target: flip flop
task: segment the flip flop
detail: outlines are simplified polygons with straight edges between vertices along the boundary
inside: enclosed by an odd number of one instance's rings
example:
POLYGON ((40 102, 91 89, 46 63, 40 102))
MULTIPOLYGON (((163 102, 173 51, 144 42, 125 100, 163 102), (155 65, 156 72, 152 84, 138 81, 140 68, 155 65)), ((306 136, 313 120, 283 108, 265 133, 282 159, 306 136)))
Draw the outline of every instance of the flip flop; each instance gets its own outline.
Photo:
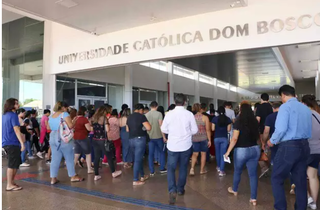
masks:
POLYGON ((18 187, 16 186, 10 189, 6 189, 6 191, 19 191, 23 189, 22 187, 18 187))
POLYGON ((51 182, 51 185, 54 185, 59 183, 61 181, 57 180, 55 182, 51 182))
POLYGON ((85 178, 80 178, 76 179, 70 181, 72 182, 81 182, 85 180, 85 178))
POLYGON ((200 175, 203 175, 209 172, 206 170, 202 172, 200 172, 200 175))

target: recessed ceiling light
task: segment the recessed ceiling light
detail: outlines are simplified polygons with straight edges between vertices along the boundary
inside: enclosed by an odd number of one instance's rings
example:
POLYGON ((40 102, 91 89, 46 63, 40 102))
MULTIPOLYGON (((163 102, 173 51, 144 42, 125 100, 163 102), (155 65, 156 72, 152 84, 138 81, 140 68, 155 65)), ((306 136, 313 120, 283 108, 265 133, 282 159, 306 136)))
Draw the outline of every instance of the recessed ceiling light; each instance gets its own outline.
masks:
POLYGON ((61 6, 68 8, 70 8, 74 7, 78 5, 79 4, 71 0, 59 0, 55 2, 55 3, 60 5, 61 6))
POLYGON ((312 62, 319 61, 316 59, 313 60, 309 59, 305 59, 303 60, 299 60, 299 63, 312 62))
POLYGON ((306 76, 302 78, 306 79, 309 78, 313 78, 315 76, 306 76))
POLYGON ((306 72, 317 71, 317 69, 308 69, 304 70, 301 70, 301 72, 306 72))

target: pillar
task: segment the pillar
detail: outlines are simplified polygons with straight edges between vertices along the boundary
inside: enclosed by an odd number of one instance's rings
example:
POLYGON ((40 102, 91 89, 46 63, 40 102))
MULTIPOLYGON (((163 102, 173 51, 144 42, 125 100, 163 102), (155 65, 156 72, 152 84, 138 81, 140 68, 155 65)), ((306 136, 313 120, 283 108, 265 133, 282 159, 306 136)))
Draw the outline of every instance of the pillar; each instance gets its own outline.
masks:
POLYGON ((174 82, 173 79, 173 63, 171 62, 167 62, 166 69, 167 67, 168 79, 168 90, 167 90, 169 95, 168 98, 169 98, 168 103, 168 107, 169 105, 174 103, 174 97, 173 82, 174 82))
POLYGON ((133 70, 132 65, 128 65, 126 66, 125 67, 125 79, 124 90, 123 99, 123 103, 128 104, 131 109, 133 108, 132 90, 133 86, 133 70))
POLYGON ((199 72, 197 71, 194 72, 195 87, 195 91, 194 102, 196 103, 200 103, 200 91, 199 72))

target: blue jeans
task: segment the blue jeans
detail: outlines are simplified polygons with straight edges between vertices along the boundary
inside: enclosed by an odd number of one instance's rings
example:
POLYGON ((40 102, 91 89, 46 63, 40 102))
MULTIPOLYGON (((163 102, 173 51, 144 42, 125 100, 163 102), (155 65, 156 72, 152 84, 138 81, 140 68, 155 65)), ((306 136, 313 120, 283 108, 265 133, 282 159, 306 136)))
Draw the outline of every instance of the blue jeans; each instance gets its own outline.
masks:
POLYGON ((163 138, 158 138, 160 139, 151 139, 149 143, 148 142, 149 148, 149 153, 148 157, 149 167, 150 173, 154 174, 154 165, 153 161, 154 159, 155 149, 156 147, 159 152, 160 150, 160 170, 164 170, 165 168, 165 153, 163 149, 164 145, 163 138))
POLYGON ((241 175, 243 170, 243 168, 246 164, 250 181, 251 197, 251 199, 256 199, 257 197, 258 178, 257 171, 258 161, 260 157, 260 152, 261 154, 260 148, 257 144, 256 146, 241 148, 235 148, 234 151, 234 168, 233 187, 233 191, 237 192, 238 191, 238 187, 241 179, 241 175))
POLYGON ((146 137, 134 137, 136 138, 129 139, 131 153, 134 154, 134 162, 133 169, 134 177, 133 181, 139 181, 139 175, 140 173, 140 177, 144 177, 143 160, 143 155, 145 154, 146 144, 146 137))
POLYGON ((180 152, 173 152, 169 150, 168 149, 167 169, 168 169, 167 173, 168 187, 169 193, 184 192, 184 188, 186 183, 187 176, 187 172, 189 160, 190 157, 192 152, 191 148, 186 151, 180 152), (179 171, 178 184, 176 184, 175 172, 177 167, 178 162, 179 164, 179 171))
POLYGON ((125 139, 121 138, 122 148, 122 154, 123 162, 128 163, 132 163, 133 161, 133 154, 130 148, 130 146, 129 139, 125 139))
POLYGON ((25 141, 25 148, 26 148, 25 150, 21 152, 21 159, 23 164, 26 160, 26 152, 28 152, 28 156, 31 157, 32 157, 31 142, 29 141, 25 141))
POLYGON ((278 145, 278 150, 274 159, 273 169, 271 178, 272 184, 273 195, 275 200, 274 207, 277 210, 283 210, 287 209, 287 205, 284 187, 284 182, 290 174, 295 185, 296 198, 295 209, 298 210, 305 210, 307 206, 307 177, 306 173, 307 167, 307 160, 310 154, 310 150, 308 140, 294 140, 290 141, 286 141, 282 142, 278 145))
POLYGON ((67 168, 67 169, 69 177, 72 177, 76 175, 74 161, 74 144, 73 140, 68 143, 64 143, 61 139, 61 143, 60 148, 58 142, 60 137, 59 136, 57 131, 51 131, 50 136, 50 144, 52 155, 50 167, 50 177, 55 179, 58 175, 59 169, 62 158, 63 156, 66 162, 67 168))
POLYGON ((225 164, 224 158, 223 157, 227 150, 228 146, 228 139, 223 137, 219 137, 221 138, 216 138, 214 139, 215 151, 217 164, 217 168, 218 166, 222 172, 224 172, 225 164))

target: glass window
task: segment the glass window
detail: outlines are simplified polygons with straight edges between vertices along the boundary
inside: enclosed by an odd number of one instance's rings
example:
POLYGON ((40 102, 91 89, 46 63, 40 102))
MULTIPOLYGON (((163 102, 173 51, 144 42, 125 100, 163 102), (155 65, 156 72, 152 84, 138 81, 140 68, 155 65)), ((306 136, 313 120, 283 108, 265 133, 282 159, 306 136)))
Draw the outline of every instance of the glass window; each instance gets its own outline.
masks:
POLYGON ((191 79, 195 79, 194 76, 194 71, 189 70, 185 68, 175 65, 173 65, 173 74, 174 74, 184 77, 191 79))
POLYGON ((212 85, 213 85, 214 81, 215 80, 211 77, 201 74, 199 74, 199 81, 205 83, 212 85))
POLYGON ((56 81, 56 97, 57 101, 62 101, 66 102, 69 106, 75 106, 75 79, 62 77, 57 76, 56 81))
POLYGON ((237 87, 235 86, 230 85, 230 91, 237 92, 237 87))
POLYGON ((88 96, 93 96, 106 97, 106 85, 103 83, 88 81, 82 80, 78 80, 77 85, 77 95, 88 96))
POLYGON ((108 84, 108 103, 113 106, 114 109, 118 109, 118 113, 121 109, 121 107, 123 103, 123 86, 120 86, 108 84))
POLYGON ((166 65, 167 63, 163 61, 154 61, 152 62, 148 62, 140 63, 140 65, 146 66, 151 68, 163 71, 167 71, 166 65))
POLYGON ((157 91, 142 89, 140 89, 140 101, 148 101, 152 102, 153 101, 157 101, 157 91))
POLYGON ((217 80, 217 86, 221 88, 226 89, 228 88, 228 83, 227 83, 217 80))

